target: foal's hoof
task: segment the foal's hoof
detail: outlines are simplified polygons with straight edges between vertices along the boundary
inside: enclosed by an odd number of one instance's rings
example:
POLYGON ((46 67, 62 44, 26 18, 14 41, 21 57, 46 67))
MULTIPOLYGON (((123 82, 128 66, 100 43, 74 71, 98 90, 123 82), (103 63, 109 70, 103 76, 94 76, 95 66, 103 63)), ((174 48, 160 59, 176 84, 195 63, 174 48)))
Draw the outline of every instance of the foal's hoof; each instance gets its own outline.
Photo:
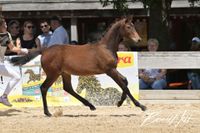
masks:
POLYGON ((94 111, 95 110, 97 109, 93 106, 90 106, 90 110, 94 111))
POLYGON ((53 116, 52 115, 51 113, 47 112, 44 113, 44 114, 49 117, 53 116))
POLYGON ((122 103, 120 100, 117 104, 117 107, 119 107, 123 104, 122 103))
POLYGON ((142 111, 146 111, 147 109, 147 107, 143 105, 140 105, 140 107, 142 111))

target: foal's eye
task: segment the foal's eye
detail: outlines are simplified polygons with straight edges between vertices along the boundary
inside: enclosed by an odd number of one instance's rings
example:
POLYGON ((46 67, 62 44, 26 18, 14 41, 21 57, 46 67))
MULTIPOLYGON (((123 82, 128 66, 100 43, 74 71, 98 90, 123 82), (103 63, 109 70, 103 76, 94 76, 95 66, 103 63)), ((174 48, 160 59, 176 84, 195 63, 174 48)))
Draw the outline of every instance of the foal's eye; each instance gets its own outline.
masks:
POLYGON ((131 26, 127 26, 128 29, 131 29, 131 26))

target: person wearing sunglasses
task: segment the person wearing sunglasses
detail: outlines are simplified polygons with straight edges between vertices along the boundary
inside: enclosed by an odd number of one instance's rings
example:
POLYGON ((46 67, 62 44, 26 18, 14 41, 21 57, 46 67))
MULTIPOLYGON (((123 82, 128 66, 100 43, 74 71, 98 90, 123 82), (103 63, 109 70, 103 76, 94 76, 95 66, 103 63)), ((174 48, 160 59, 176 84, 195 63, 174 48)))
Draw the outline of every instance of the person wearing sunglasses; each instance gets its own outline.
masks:
MULTIPOLYGON (((13 52, 19 53, 23 53, 24 50, 20 48, 15 46, 13 43, 11 35, 7 30, 7 25, 5 20, 3 16, 0 16, 0 50, 1 54, 0 61, 0 75, 4 76, 9 77, 9 79, 8 84, 7 84, 2 96, 0 96, 0 103, 5 105, 8 106, 12 106, 8 99, 8 96, 14 87, 19 83, 20 79, 20 74, 13 69, 14 68, 10 65, 4 62, 5 59, 4 56, 5 53, 1 51, 5 50, 7 51, 8 49, 13 52)), ((9 59, 9 56, 8 57, 9 59)))
POLYGON ((36 49, 40 49, 41 48, 39 44, 38 45, 38 41, 34 35, 34 26, 32 22, 33 21, 28 21, 30 20, 26 21, 25 21, 23 25, 23 34, 24 35, 20 36, 20 44, 21 48, 24 48, 24 53, 25 51, 27 55, 28 52, 35 51, 36 49))
POLYGON ((42 34, 37 37, 39 42, 38 42, 41 47, 44 48, 48 47, 48 45, 50 41, 52 34, 52 32, 50 30, 50 26, 46 20, 44 20, 40 22, 40 28, 42 32, 42 34))
MULTIPOLYGON (((9 20, 8 27, 8 31, 11 35, 13 42, 16 47, 20 47, 20 38, 19 40, 20 32, 20 25, 19 21, 15 20, 11 20, 10 22, 9 20)), ((18 53, 12 52, 9 50, 7 50, 6 53, 6 55, 15 55, 18 53)))

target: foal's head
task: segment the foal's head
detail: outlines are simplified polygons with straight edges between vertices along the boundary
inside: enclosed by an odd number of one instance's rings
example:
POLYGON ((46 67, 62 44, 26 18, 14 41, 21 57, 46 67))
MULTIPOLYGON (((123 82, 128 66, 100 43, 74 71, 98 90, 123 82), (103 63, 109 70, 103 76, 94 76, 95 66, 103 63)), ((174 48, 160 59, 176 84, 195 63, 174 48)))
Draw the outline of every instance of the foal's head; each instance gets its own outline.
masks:
POLYGON ((132 41, 136 43, 140 41, 141 41, 141 39, 137 32, 133 23, 132 22, 132 17, 127 17, 129 18, 123 18, 125 19, 121 20, 121 25, 119 31, 120 32, 122 37, 125 39, 132 41))

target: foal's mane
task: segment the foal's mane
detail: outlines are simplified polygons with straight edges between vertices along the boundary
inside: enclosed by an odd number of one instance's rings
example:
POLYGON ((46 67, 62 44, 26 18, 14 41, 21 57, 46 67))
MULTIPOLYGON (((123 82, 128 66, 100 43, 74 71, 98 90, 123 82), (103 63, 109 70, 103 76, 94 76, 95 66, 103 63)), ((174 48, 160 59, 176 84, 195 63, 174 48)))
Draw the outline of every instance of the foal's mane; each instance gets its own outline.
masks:
POLYGON ((107 32, 108 34, 108 31, 112 28, 114 24, 118 23, 126 18, 124 17, 122 18, 117 18, 114 20, 115 21, 111 23, 106 29, 103 35, 103 38, 107 32))

